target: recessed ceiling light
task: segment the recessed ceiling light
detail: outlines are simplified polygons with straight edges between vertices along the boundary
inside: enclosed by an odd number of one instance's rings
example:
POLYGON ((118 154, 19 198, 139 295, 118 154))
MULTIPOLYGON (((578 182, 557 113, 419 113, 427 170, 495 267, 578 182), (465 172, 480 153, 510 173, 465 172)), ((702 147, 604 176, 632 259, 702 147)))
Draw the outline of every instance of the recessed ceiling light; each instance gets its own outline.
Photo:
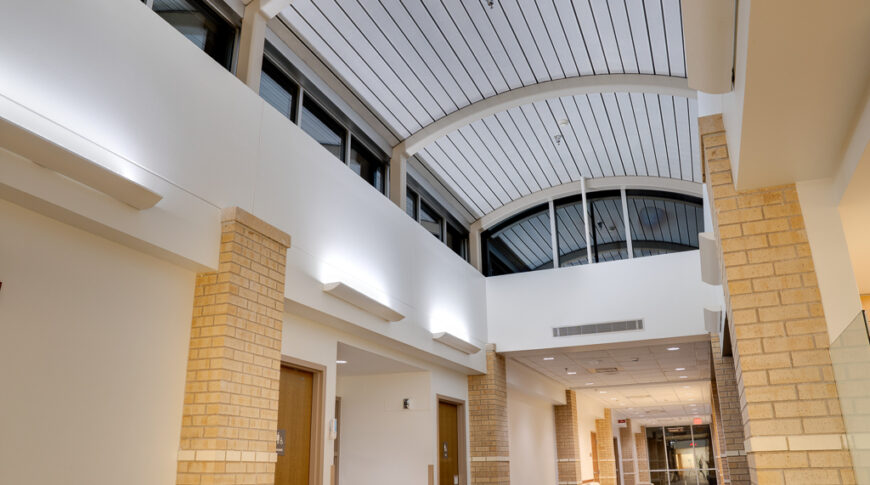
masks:
POLYGON ((543 357, 543 360, 546 361, 550 361, 554 360, 554 357, 543 357))
POLYGON ((689 377, 684 375, 683 376, 679 376, 680 379, 686 379, 689 377))
POLYGON ((680 368, 676 368, 675 371, 683 371, 687 370, 683 367, 678 367, 680 368))
POLYGON ((668 347, 667 350, 670 351, 675 351, 680 350, 680 347, 676 347, 677 346, 673 347, 668 347))
POLYGON ((598 391, 602 394, 606 394, 608 392, 606 391, 602 391, 604 390, 600 391, 598 391))
POLYGON ((337 360, 336 363, 339 364, 347 364, 347 361, 345 360, 337 360))
POLYGON ((575 375, 578 373, 575 371, 568 371, 567 374, 570 375, 575 375))
POLYGON ((612 401, 616 401, 619 399, 615 398, 611 398, 612 401))
POLYGON ((689 389, 691 387, 689 386, 681 386, 685 389, 689 389))
POLYGON ((585 385, 590 386, 590 385, 594 385, 594 383, 592 382, 589 382, 585 383, 585 385))

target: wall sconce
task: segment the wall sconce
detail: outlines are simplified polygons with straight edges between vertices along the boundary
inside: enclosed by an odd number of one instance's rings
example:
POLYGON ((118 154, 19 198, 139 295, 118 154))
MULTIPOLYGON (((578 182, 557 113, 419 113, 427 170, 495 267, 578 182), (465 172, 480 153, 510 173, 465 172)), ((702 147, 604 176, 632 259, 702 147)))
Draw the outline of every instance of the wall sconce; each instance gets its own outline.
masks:
POLYGON ((459 338, 447 332, 440 332, 438 333, 432 333, 433 340, 469 355, 479 352, 481 348, 473 344, 459 338))
POLYGON ((399 321, 405 317, 404 315, 386 305, 383 304, 342 282, 333 282, 324 284, 323 291, 362 309, 371 314, 379 317, 389 322, 399 321))

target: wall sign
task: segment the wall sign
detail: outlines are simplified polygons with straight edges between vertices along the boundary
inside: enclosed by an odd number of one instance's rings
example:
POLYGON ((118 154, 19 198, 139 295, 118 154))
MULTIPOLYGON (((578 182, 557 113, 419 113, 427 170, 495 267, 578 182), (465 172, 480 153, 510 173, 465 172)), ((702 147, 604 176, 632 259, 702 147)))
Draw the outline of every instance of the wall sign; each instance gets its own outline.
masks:
POLYGON ((285 441, 286 431, 282 429, 277 429, 276 451, 278 456, 285 456, 285 441))

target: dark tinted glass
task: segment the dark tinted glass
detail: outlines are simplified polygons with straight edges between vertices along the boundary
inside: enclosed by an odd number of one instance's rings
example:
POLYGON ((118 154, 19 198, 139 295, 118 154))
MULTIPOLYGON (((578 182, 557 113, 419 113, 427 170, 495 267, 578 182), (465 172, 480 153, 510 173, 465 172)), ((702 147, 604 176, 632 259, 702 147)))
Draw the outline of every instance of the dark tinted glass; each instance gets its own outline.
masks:
POLYGON ((298 85, 287 77, 283 72, 268 59, 264 58, 260 87, 260 96, 290 120, 295 121, 296 117, 295 115, 298 92, 298 85))
POLYGON ((416 221, 417 219, 417 194, 413 191, 411 189, 407 189, 406 196, 406 213, 416 221))
POLYGON ((450 224, 447 224, 447 230, 445 236, 445 242, 452 250, 465 259, 466 257, 466 246, 467 236, 461 231, 450 224))
POLYGON ((351 148, 349 164, 350 168, 359 175, 380 192, 383 193, 385 188, 385 171, 386 163, 381 159, 377 158, 374 154, 354 138, 351 143, 351 148))
POLYGON ((665 427, 665 433, 668 463, 670 469, 682 469, 697 468, 697 463, 695 458, 690 426, 665 427))
POLYGON ((303 101, 303 107, 300 124, 301 128, 331 153, 344 162, 345 156, 345 149, 346 129, 342 126, 329 115, 314 101, 309 97, 306 96, 303 101))
POLYGON ((440 240, 442 239, 442 224, 443 218, 433 209, 429 205, 422 201, 420 202, 420 223, 431 233, 440 240))
POLYGON ((704 224, 702 200, 691 197, 683 197, 652 192, 640 192, 628 191, 626 197, 629 221, 631 226, 633 251, 635 257, 646 256, 698 249, 698 233, 703 231, 704 224))
POLYGON ((650 470, 668 470, 667 461, 665 453, 664 434, 662 428, 647 428, 647 441, 648 451, 650 470))
POLYGON ((518 218, 509 221, 484 235, 485 275, 490 276, 553 268, 552 248, 548 205, 543 205, 523 214, 518 218))
POLYGON ((560 267, 574 266, 588 263, 583 204, 581 199, 555 207, 559 254, 559 263, 560 267))
POLYGON ((593 238, 593 258, 598 262, 619 260, 628 258, 624 221, 623 216, 621 194, 616 192, 612 194, 601 195, 588 199, 590 215, 590 234, 593 238))
POLYGON ((232 65, 232 54, 235 35, 235 29, 233 25, 221 17, 202 2, 198 0, 154 0, 153 10, 206 53, 229 70, 232 65))
POLYGON ((692 427, 694 441, 693 446, 695 450, 696 460, 698 467, 702 469, 708 469, 715 468, 714 456, 710 436, 710 427, 707 425, 697 425, 692 427))

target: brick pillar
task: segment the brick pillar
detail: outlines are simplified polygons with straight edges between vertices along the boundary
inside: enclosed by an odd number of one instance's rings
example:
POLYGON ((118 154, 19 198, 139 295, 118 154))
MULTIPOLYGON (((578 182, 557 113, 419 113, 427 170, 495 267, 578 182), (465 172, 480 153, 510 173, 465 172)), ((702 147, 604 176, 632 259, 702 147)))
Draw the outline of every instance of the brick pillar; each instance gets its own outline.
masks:
POLYGON ((558 484, 572 485, 581 483, 581 468, 580 459, 578 407, 576 393, 572 390, 566 390, 566 404, 554 406, 558 478, 558 484))
POLYGON ((729 480, 732 485, 749 485, 750 479, 746 454, 743 422, 740 399, 735 374, 734 357, 723 357, 719 337, 712 336, 711 341, 714 400, 712 404, 714 412, 714 439, 714 450, 718 448, 716 459, 722 481, 729 480))
POLYGON ((635 434, 635 439, 637 470, 637 485, 651 485, 651 480, 647 442, 646 433, 646 428, 642 426, 640 429, 640 433, 635 434))
POLYGON ((471 485, 483 484, 510 485, 508 421, 505 360, 504 356, 497 354, 493 344, 487 344, 486 349, 487 374, 468 376, 469 433, 471 462, 471 485))
MULTIPOLYGON (((699 119, 707 182, 711 195, 714 228, 722 250, 723 276, 732 338, 736 380, 752 483, 765 484, 799 483, 826 484, 852 483, 854 479, 849 453, 844 446, 844 427, 831 365, 826 324, 796 188, 792 184, 742 191, 735 190, 721 116, 715 115, 699 119)), ((724 403, 724 384, 719 380, 720 404, 724 403)))
POLYGON ((721 411, 719 407, 718 387, 715 375, 715 369, 711 369, 711 438, 714 457, 717 469, 717 477, 719 483, 731 483, 730 476, 727 464, 727 460, 724 431, 721 422, 721 411))
POLYGON ((220 483, 273 484, 277 457, 275 449, 280 372, 286 252, 290 244, 289 236, 238 208, 223 210, 219 266, 218 271, 197 275, 194 299, 190 346, 177 474, 177 484, 215 484, 220 483))
POLYGON ((599 469, 599 481, 600 485, 617 485, 615 454, 613 440, 612 417, 611 409, 605 407, 604 414, 604 419, 598 419, 595 421, 596 427, 596 434, 599 469))
POLYGON ((625 427, 619 427, 619 433, 621 457, 621 468, 623 472, 623 485, 636 485, 637 480, 636 473, 636 461, 635 456, 636 448, 634 435, 632 432, 632 424, 630 419, 626 419, 625 427))

